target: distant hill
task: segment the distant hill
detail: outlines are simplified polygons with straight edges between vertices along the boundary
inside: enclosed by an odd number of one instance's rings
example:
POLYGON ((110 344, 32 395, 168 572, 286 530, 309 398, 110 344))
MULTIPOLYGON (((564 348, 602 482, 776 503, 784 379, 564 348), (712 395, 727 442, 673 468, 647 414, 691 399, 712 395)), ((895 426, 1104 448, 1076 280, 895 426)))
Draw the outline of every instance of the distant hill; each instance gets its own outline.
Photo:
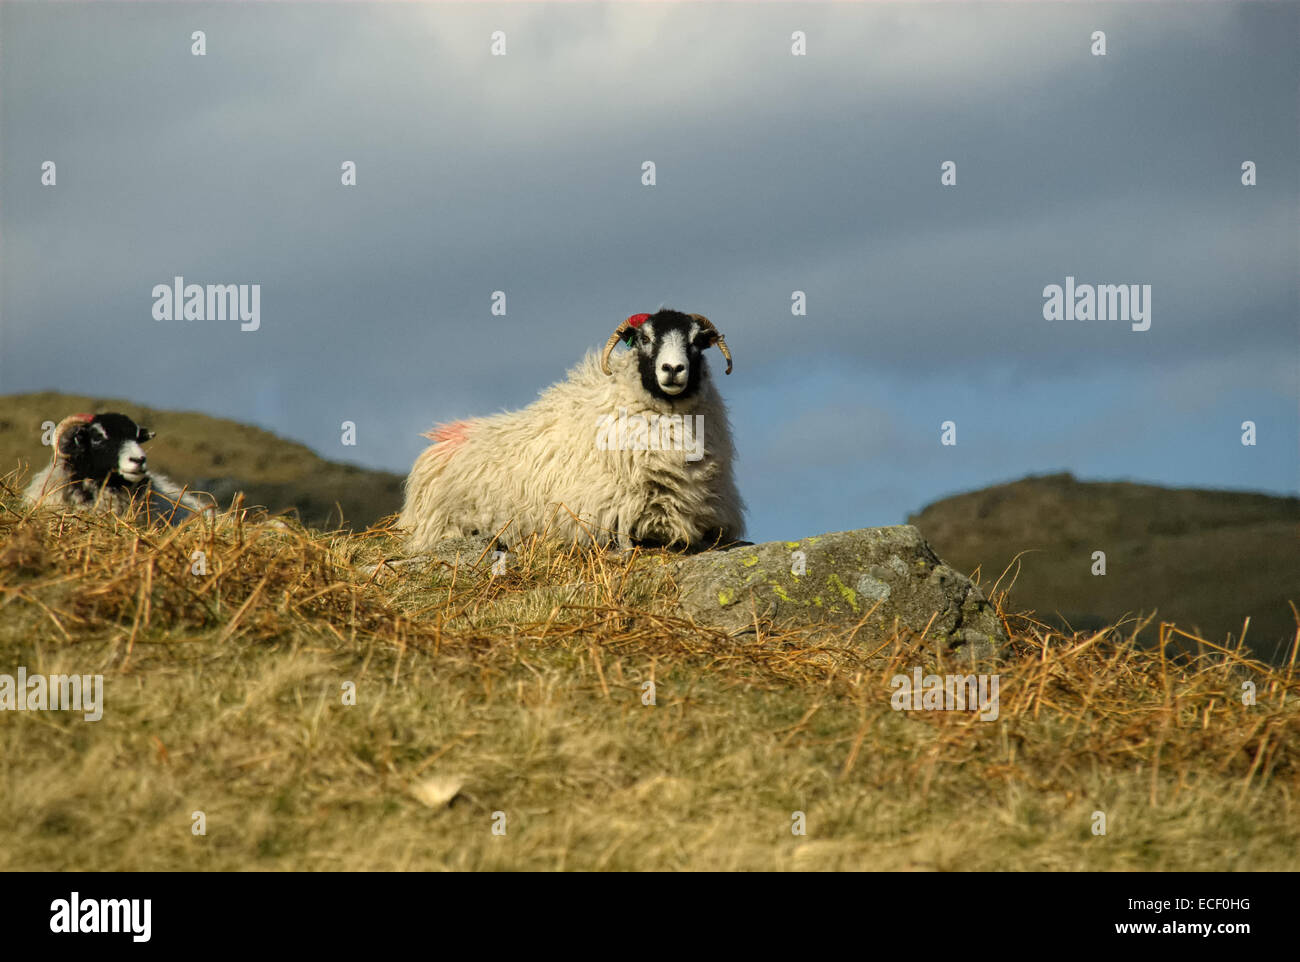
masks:
POLYGON ((198 413, 157 410, 122 400, 45 392, 0 397, 0 476, 26 464, 28 477, 49 462, 50 449, 41 445, 41 424, 46 421, 57 422, 71 413, 117 411, 158 432, 147 448, 151 467, 195 489, 211 491, 225 507, 237 491, 244 491, 247 506, 261 505, 273 512, 294 511, 306 525, 335 528, 342 521, 356 531, 401 508, 401 475, 324 460, 305 446, 251 426, 198 413))
POLYGON ((1220 642, 1239 637, 1245 617, 1252 617, 1245 642, 1261 656, 1275 660, 1295 635, 1296 623, 1288 601, 1300 604, 1300 499, 1252 493, 1172 488, 1123 482, 1080 482, 1068 473, 1029 478, 943 499, 909 517, 949 564, 968 573, 980 567, 982 583, 989 586, 1020 551, 1020 571, 1010 597, 1009 609, 1034 608, 1045 621, 1087 629, 1113 622, 1126 613, 1159 611, 1144 638, 1154 638, 1159 621, 1176 621, 1181 628, 1199 627, 1206 638, 1220 642), (1092 553, 1099 550, 1106 553, 1106 575, 1092 575, 1092 553))

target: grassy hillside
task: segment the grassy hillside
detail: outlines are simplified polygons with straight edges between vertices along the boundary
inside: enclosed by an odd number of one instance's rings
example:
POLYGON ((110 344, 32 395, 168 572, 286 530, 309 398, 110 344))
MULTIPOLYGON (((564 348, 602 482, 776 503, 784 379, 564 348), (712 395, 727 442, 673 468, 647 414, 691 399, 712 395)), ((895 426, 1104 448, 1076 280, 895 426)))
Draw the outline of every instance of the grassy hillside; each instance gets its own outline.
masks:
POLYGON ((92 723, 70 712, 0 712, 0 870, 689 869, 801 870, 1142 869, 1300 869, 1300 683, 1293 665, 1273 669, 1232 650, 1180 661, 1134 646, 1124 630, 1065 635, 999 607, 1014 643, 1000 665, 1000 717, 987 723, 964 711, 893 711, 890 682, 895 673, 958 669, 932 660, 916 637, 811 628, 733 638, 667 614, 675 587, 656 573, 654 553, 626 558, 556 546, 524 545, 499 576, 466 565, 367 569, 397 548, 388 533, 326 534, 231 518, 148 532, 111 517, 24 512, 9 481, 0 487, 0 672, 103 674, 103 719, 92 723), (207 834, 192 834, 194 812, 204 815, 207 834), (1242 683, 1254 684, 1256 702, 1242 704, 1242 683), (806 819, 806 835, 791 834, 797 812, 806 819))
POLYGON ((1153 639, 1160 621, 1174 621, 1219 642, 1240 639, 1245 618, 1251 618, 1245 642, 1265 658, 1284 659, 1298 627, 1290 602, 1300 603, 1300 499, 1238 492, 1167 488, 1129 483, 1081 482, 1066 474, 1030 478, 945 499, 910 517, 949 564, 968 573, 978 568, 986 582, 995 579, 1020 555, 1009 603, 1018 609, 1031 609, 1055 624, 1089 629, 1113 623, 1126 614, 1158 613, 1143 638, 1153 639), (1092 553, 1106 552, 1106 575, 1092 575, 1092 553))
POLYGON ((306 524, 334 528, 343 520, 358 530, 401 508, 401 479, 399 475, 326 461, 306 447, 255 427, 194 412, 160 411, 122 400, 45 392, 0 397, 0 475, 26 463, 32 474, 49 461, 50 449, 41 445, 41 424, 79 412, 121 411, 159 434, 148 446, 150 465, 179 483, 194 484, 215 494, 224 506, 237 491, 243 491, 247 505, 262 505, 274 512, 294 510, 306 524))
MULTIPOLYGON (((1300 499, 1236 492, 1173 489, 1128 483, 1080 482, 1064 474, 1030 478, 944 499, 910 517, 946 561, 991 583, 1020 555, 1008 579, 1011 606, 1032 611, 1058 627, 1093 629, 1115 623, 1127 615, 1156 614, 1139 638, 1150 643, 1163 620, 1177 622, 1213 640, 1235 644, 1249 616, 1246 643, 1266 659, 1284 660, 1297 628, 1290 602, 1300 599, 1300 499), (1092 575, 1093 551, 1106 551, 1107 575, 1092 575)), ((359 530, 400 509, 401 476, 323 460, 308 448, 254 427, 197 413, 152 410, 126 401, 47 393, 0 397, 0 475, 21 465, 43 466, 50 450, 40 445, 40 425, 77 411, 120 410, 159 432, 149 449, 152 466, 172 477, 213 492, 226 506, 237 491, 245 492, 245 504, 295 512, 306 525, 331 529, 342 519, 359 530)))

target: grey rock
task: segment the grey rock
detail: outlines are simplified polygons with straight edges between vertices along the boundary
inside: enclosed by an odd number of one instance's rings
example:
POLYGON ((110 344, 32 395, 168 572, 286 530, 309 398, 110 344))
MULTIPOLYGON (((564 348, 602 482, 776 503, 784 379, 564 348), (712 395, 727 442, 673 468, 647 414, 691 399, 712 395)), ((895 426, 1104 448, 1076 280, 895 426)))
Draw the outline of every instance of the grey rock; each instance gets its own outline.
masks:
POLYGON ((479 536, 472 537, 467 536, 441 541, 417 560, 445 562, 449 565, 467 568, 476 565, 490 567, 496 559, 493 549, 499 549, 497 545, 492 544, 492 539, 479 536))
POLYGON ((665 561, 680 589, 680 610, 700 623, 737 633, 753 628, 756 621, 776 627, 820 623, 852 626, 867 616, 864 626, 865 637, 882 638, 901 626, 952 652, 976 659, 992 658, 1007 640, 1000 619, 978 588, 965 576, 943 563, 914 526, 904 525, 825 534, 790 542, 773 542, 712 551, 665 561))
POLYGON ((382 565, 375 564, 359 566, 359 570, 366 576, 372 576, 381 581, 405 569, 423 569, 430 565, 443 565, 464 569, 490 567, 497 558, 489 547, 491 539, 479 537, 464 537, 444 540, 436 545, 428 552, 417 556, 387 559, 382 565))
MULTIPOLYGON (((914 526, 904 525, 824 534, 795 541, 737 545, 690 554, 654 551, 643 555, 637 569, 637 577, 669 575, 679 588, 678 611, 699 623, 737 634, 753 630, 756 621, 772 627, 813 624, 853 626, 867 616, 858 637, 863 645, 887 638, 898 626, 925 637, 926 643, 977 661, 995 657, 1007 640, 1000 619, 978 588, 964 575, 943 563, 914 526), (803 574, 794 574, 796 552, 802 552, 803 574)), ((488 537, 465 537, 444 541, 422 556, 388 563, 393 567, 441 562, 462 567, 490 566, 495 559, 488 537)), ((588 585, 562 585, 536 589, 537 599, 562 604, 588 585)))

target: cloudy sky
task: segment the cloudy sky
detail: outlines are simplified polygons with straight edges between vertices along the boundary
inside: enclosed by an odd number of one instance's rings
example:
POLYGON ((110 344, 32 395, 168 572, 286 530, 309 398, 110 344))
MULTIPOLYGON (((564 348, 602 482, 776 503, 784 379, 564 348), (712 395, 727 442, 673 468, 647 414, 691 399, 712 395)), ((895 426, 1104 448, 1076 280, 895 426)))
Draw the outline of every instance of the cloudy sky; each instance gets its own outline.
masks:
POLYGON ((524 405, 630 314, 667 306, 707 314, 726 335, 737 365, 722 385, 733 414, 751 537, 760 540, 897 522, 935 498, 1035 473, 1293 493, 1298 490, 1300 5, 1292 4, 457 4, 3 4, 0 13, 0 394, 53 388, 254 422, 333 458, 406 472, 432 422, 524 405), (243 333, 237 321, 155 321, 152 289, 179 274, 192 284, 261 284, 261 328, 243 333), (1151 284, 1151 329, 1137 333, 1125 321, 1045 321, 1043 289, 1070 276, 1080 284, 1151 284), (341 446, 341 421, 357 423, 357 446, 341 446), (792 32, 806 32, 807 56, 791 56, 792 32), (794 290, 807 292, 807 316, 791 315, 794 290), (340 184, 343 162, 356 162, 357 186, 340 184), (940 444, 942 422, 955 421, 957 445, 940 444), (495 290, 507 293, 507 316, 490 313, 495 290), (506 32, 506 56, 491 56, 494 30, 506 32), (1257 424, 1258 444, 1240 444, 1245 420, 1257 424), (956 186, 940 184, 943 162, 956 163, 956 186), (40 184, 45 161, 56 163, 57 186, 40 184), (1095 30, 1105 31, 1107 55, 1091 54, 1095 30), (656 163, 657 184, 642 186, 645 160, 656 163), (1245 161, 1255 163, 1257 186, 1242 186, 1245 161), (206 34, 206 55, 191 54, 196 30, 206 34))

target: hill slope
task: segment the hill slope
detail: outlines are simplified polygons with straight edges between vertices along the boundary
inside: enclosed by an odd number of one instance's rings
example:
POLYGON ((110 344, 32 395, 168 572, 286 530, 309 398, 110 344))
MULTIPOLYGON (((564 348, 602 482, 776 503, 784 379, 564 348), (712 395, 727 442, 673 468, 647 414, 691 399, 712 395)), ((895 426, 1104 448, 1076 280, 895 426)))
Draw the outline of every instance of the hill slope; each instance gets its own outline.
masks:
POLYGON ((236 492, 243 490, 247 506, 262 505, 274 512, 295 510, 305 524, 321 527, 337 527, 341 516, 348 525, 360 529, 400 509, 402 476, 324 460, 306 447, 255 427, 194 412, 163 411, 121 400, 48 392, 0 397, 0 476, 26 464, 31 474, 48 462, 50 451, 41 444, 41 424, 78 412, 120 411, 159 433, 148 446, 150 464, 179 483, 212 492, 225 507, 236 492))
POLYGON ((952 704, 895 705, 898 676, 971 670, 906 630, 811 625, 734 637, 672 614, 672 580, 655 578, 656 552, 628 555, 525 542, 510 552, 504 570, 470 561, 368 568, 399 549, 389 533, 324 533, 233 519, 209 527, 193 520, 160 539, 99 517, 22 511, 11 494, 0 494, 0 673, 24 666, 29 679, 92 673, 103 682, 92 706, 38 703, 0 717, 0 871, 682 870, 1295 871, 1300 851, 1300 679, 1293 669, 1253 664, 1233 650, 1183 660, 1131 645, 1123 631, 1066 637, 1001 609, 1012 641, 996 664, 996 721, 952 704), (1249 680, 1259 694, 1252 705, 1235 696, 1249 680), (1094 835, 1098 811, 1107 818, 1107 835, 1094 835))
POLYGON ((1184 627, 1198 626, 1207 639, 1239 637, 1245 617, 1252 618, 1246 640, 1261 656, 1272 658, 1293 638, 1297 626, 1288 601, 1300 601, 1300 544, 1297 540, 1300 499, 1241 492, 1168 488, 1124 482, 1080 482, 1067 473, 1029 478, 943 499, 910 516, 949 565, 968 572, 980 567, 985 581, 995 580, 1021 551, 1020 570, 1010 596, 1012 607, 1034 609, 1050 621, 1094 629, 1130 613, 1159 611, 1149 635, 1154 637, 1159 621, 1177 621, 1184 627), (1093 576, 1093 551, 1106 553, 1106 575, 1093 576))

